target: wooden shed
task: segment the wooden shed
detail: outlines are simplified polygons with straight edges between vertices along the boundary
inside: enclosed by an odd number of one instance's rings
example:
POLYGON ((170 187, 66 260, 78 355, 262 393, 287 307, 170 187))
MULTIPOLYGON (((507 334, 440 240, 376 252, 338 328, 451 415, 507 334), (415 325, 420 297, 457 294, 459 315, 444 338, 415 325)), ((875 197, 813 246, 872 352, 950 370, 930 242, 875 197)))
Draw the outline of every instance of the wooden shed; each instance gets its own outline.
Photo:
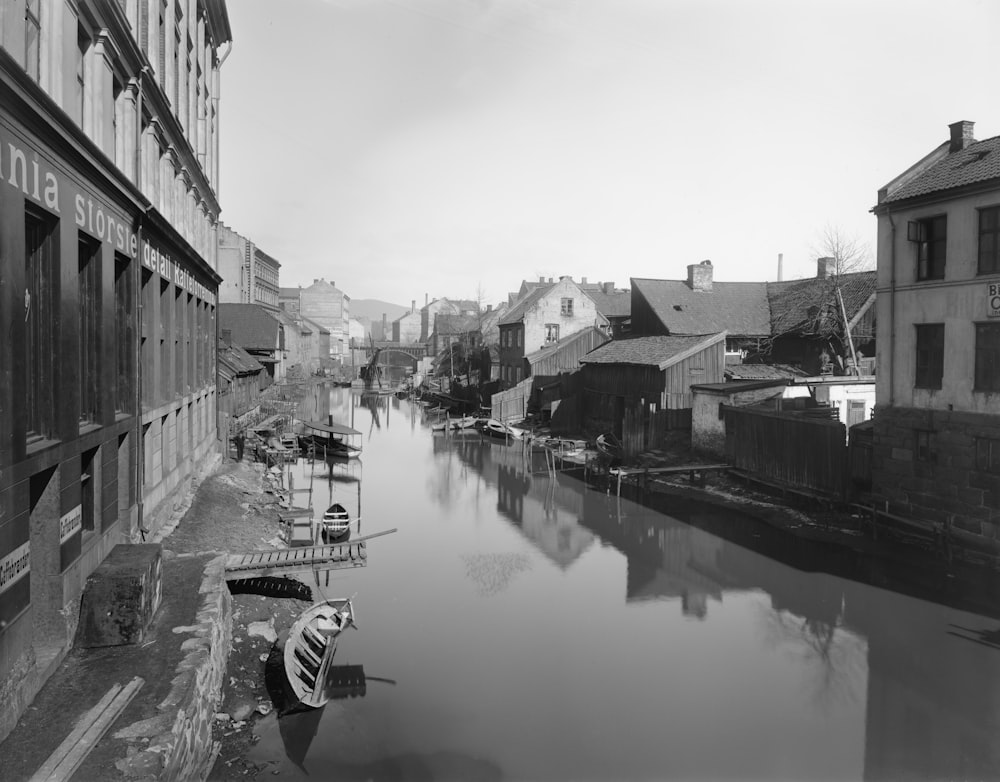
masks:
POLYGON ((649 336, 611 341, 582 357, 585 413, 587 429, 615 432, 631 453, 658 446, 669 429, 690 429, 693 399, 691 389, 692 384, 717 383, 724 381, 726 331, 713 334, 688 336, 649 336))

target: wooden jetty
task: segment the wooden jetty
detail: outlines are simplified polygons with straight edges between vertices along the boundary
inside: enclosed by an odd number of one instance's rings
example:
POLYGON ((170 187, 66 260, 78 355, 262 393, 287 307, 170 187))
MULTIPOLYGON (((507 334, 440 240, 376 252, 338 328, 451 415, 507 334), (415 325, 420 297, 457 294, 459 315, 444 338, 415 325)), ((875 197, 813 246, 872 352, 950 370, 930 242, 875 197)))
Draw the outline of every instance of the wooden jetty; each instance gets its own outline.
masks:
POLYGON ((682 474, 687 473, 692 484, 704 485, 706 471, 731 469, 732 465, 725 463, 711 463, 709 464, 691 464, 654 467, 628 467, 610 468, 609 475, 617 477, 617 493, 620 497, 622 478, 636 477, 637 481, 641 477, 643 489, 647 487, 650 475, 682 474))
POLYGON ((396 532, 394 528, 341 543, 281 549, 268 549, 228 555, 225 568, 227 581, 264 576, 283 577, 298 574, 316 573, 333 570, 367 566, 367 540, 396 532))

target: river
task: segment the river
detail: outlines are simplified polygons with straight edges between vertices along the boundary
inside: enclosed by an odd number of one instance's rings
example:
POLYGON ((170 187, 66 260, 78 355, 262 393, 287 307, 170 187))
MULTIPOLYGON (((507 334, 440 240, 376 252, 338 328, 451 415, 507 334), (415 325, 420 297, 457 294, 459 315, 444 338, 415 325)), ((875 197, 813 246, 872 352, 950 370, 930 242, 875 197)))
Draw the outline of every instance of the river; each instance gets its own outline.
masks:
MULTIPOLYGON (((358 629, 342 637, 335 663, 363 667, 367 682, 312 714, 262 719, 251 758, 288 779, 628 780, 709 779, 981 779, 1000 775, 1000 620, 961 608, 963 601, 925 599, 831 574, 819 554, 801 555, 768 542, 770 533, 750 518, 694 501, 678 501, 668 515, 591 488, 567 474, 534 473, 523 449, 474 436, 433 434, 421 406, 392 397, 364 398, 355 390, 337 389, 310 401, 310 414, 352 425, 361 432, 362 457, 312 475, 315 506, 338 500, 360 519, 360 534, 398 530, 368 542, 368 567, 334 572, 315 597, 355 597, 358 629)), ((293 467, 295 487, 309 486, 311 466, 303 460, 293 467)))

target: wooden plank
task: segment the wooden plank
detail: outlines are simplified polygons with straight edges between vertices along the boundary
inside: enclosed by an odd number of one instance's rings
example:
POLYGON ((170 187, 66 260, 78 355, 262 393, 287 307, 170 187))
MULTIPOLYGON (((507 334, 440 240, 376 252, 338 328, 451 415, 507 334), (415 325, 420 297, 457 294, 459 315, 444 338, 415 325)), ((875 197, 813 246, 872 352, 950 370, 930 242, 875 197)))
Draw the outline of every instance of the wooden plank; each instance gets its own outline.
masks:
POLYGON ((134 677, 126 686, 114 685, 102 699, 78 721, 74 729, 49 757, 31 778, 30 782, 65 782, 70 779, 109 728, 124 710, 144 684, 142 677, 134 677))

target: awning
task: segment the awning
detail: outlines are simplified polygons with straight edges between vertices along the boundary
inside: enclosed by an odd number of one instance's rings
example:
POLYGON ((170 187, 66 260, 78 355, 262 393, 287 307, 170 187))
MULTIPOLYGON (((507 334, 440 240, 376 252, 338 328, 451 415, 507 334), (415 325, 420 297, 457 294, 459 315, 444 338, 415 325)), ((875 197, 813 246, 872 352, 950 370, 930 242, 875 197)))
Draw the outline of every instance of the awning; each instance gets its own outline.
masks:
POLYGON ((301 420, 301 423, 308 428, 333 434, 344 435, 360 435, 363 433, 345 425, 333 422, 329 422, 309 421, 301 420))

